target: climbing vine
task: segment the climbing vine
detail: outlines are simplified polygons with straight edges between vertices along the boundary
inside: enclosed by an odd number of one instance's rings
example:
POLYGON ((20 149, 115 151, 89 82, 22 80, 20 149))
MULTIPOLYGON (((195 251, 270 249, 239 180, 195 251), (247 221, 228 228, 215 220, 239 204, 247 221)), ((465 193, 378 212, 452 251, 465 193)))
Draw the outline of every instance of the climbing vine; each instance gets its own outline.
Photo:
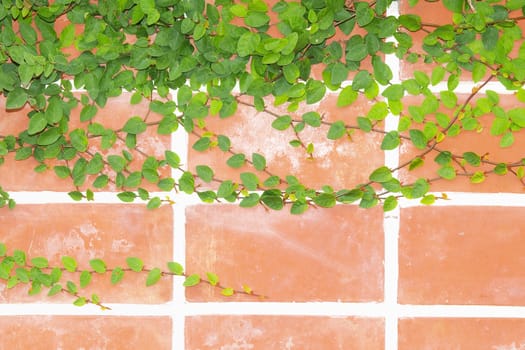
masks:
MULTIPOLYGON (((525 125, 525 47, 520 23, 525 19, 525 0, 442 0, 444 7, 450 11, 450 20, 447 24, 427 23, 417 14, 388 15, 392 0, 363 1, 325 0, 279 1, 247 0, 123 0, 109 1, 67 0, 45 1, 3 0, 0 5, 0 92, 5 101, 5 110, 0 118, 5 119, 10 111, 28 110, 24 131, 10 135, 0 129, 0 162, 36 160, 35 171, 45 176, 57 176, 71 183, 70 197, 76 201, 96 201, 97 191, 113 190, 122 202, 144 201, 150 210, 173 202, 169 194, 175 192, 198 196, 204 202, 232 202, 244 207, 262 206, 270 210, 288 209, 294 214, 302 214, 310 208, 355 203, 364 209, 380 205, 386 211, 395 209, 400 198, 416 200, 428 205, 448 196, 431 192, 433 183, 464 177, 476 185, 488 177, 511 176, 525 186, 524 159, 493 159, 482 150, 473 149, 458 154, 448 148, 459 135, 489 130, 490 137, 497 138, 502 150, 511 147, 525 125), (316 189, 304 184, 300 174, 278 175, 262 151, 245 155, 227 136, 212 129, 210 121, 233 119, 240 107, 272 117, 271 128, 292 136, 288 141, 291 148, 302 149, 305 158, 316 162, 316 145, 303 135, 315 129, 330 141, 356 142, 356 134, 380 136, 380 150, 391 151, 405 146, 413 150, 411 157, 394 168, 381 166, 368 173, 365 181, 343 189, 328 184, 316 189), (222 151, 226 166, 241 171, 238 179, 223 178, 207 163, 188 168, 175 148, 160 155, 150 154, 140 142, 152 134, 171 135, 182 130, 191 136, 191 149, 197 152, 222 151), (148 111, 140 115, 132 115, 121 125, 112 128, 101 115, 108 101, 125 93, 131 106, 147 103, 148 111), (362 115, 331 120, 314 108, 330 94, 336 94, 341 116, 357 104, 370 106, 362 115), (412 76, 398 82, 386 61, 388 57, 426 69, 415 70, 412 76), (397 174, 437 166, 433 176, 403 182, 397 174), (491 83, 511 92, 512 108, 505 107, 498 93, 488 88, 491 83), (468 94, 458 93, 461 79, 476 83, 468 94), (387 117, 396 119, 397 128, 385 128, 387 117)), ((146 273, 149 286, 165 275, 184 275, 187 287, 202 281, 198 275, 185 275, 177 264, 169 262, 166 270, 144 268, 139 258, 128 258, 126 267, 107 268, 102 260, 90 260, 91 270, 78 271, 73 257, 63 257, 61 266, 51 267, 43 256, 29 261, 20 250, 8 256, 5 246, 0 246, 0 276, 10 288, 22 282, 32 283, 31 294, 47 286, 50 294, 64 292, 74 296, 77 304, 92 303, 102 306, 98 297, 81 297, 74 282, 60 283, 61 272, 80 273, 81 287, 93 273, 109 273, 116 284, 126 272, 146 273)), ((219 287, 226 296, 236 293, 254 294, 247 286, 239 291, 219 285, 216 275, 208 273, 206 282, 219 287)), ((0 190, 0 207, 16 207, 6 191, 0 190)), ((415 6, 419 0, 408 0, 409 6, 415 6)))

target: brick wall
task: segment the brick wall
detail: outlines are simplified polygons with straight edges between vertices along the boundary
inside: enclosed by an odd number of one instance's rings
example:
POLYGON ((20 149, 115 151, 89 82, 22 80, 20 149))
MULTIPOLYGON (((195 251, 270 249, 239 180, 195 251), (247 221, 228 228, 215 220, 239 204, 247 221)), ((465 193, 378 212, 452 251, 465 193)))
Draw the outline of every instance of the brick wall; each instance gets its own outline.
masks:
MULTIPOLYGON (((0 183, 19 203, 14 211, 0 210, 1 240, 11 249, 24 249, 32 256, 43 255, 57 265, 62 255, 76 256, 81 266, 87 267, 89 259, 101 257, 110 265, 122 265, 126 256, 140 256, 147 266, 162 266, 169 260, 184 262, 188 272, 216 271, 225 285, 238 288, 245 284, 267 297, 263 300, 248 296, 222 297, 218 290, 204 284, 185 290, 180 279, 164 279, 159 284, 145 289, 143 276, 126 277, 122 284, 112 287, 107 278, 96 278, 85 294, 97 291, 112 310, 102 311, 92 305, 77 309, 66 296, 27 296, 27 288, 8 289, 0 283, 0 327, 3 331, 0 349, 293 349, 383 349, 387 350, 438 349, 485 349, 504 350, 525 349, 525 261, 523 250, 525 243, 525 199, 522 186, 514 177, 490 177, 483 185, 471 185, 468 181, 438 182, 433 189, 446 192, 451 199, 429 207, 403 201, 398 209, 384 214, 380 208, 365 210, 353 205, 311 210, 299 217, 258 208, 244 209, 228 204, 201 205, 196 198, 175 194, 175 204, 149 212, 143 204, 123 204, 110 192, 95 193, 96 203, 73 203, 66 194, 71 188, 69 182, 31 172, 35 164, 8 159, 0 169, 0 183)), ((273 172, 282 175, 295 172, 310 187, 331 184, 337 187, 350 186, 367 178, 369 171, 383 165, 395 167, 415 152, 406 145, 395 151, 380 151, 381 137, 357 136, 354 143, 327 140, 315 133, 306 136, 316 143, 317 158, 312 162, 288 145, 289 135, 271 129, 271 116, 241 106, 237 114, 226 122, 208 124, 210 129, 230 136, 235 151, 264 153, 273 172)), ((138 139, 143 149, 154 154, 172 148, 185 158, 188 169, 200 164, 210 164, 221 178, 238 178, 239 174, 224 166, 224 155, 211 151, 200 153, 190 149, 195 139, 179 131, 170 138, 151 133, 138 139)), ((505 152, 482 139, 487 133, 462 135, 451 147, 461 152, 472 147, 482 153, 516 159, 523 153, 525 134, 517 133, 515 147, 505 152)), ((128 106, 129 95, 111 100, 96 121, 109 125, 123 125, 129 115, 144 113, 147 105, 128 106)), ((349 118, 369 108, 367 100, 342 110, 336 107, 336 93, 331 93, 315 108, 329 119, 349 118)), ((434 22, 451 17, 438 2, 422 2, 414 9, 409 9, 405 0, 391 8, 391 14, 417 13, 434 22)), ((0 133, 16 132, 24 127, 26 110, 0 116, 0 133)), ((430 71, 427 66, 402 64, 390 57, 386 58, 399 80, 409 78, 415 69, 430 71)), ((407 180, 428 175, 420 171, 413 173, 400 172, 399 179, 407 180)), ((397 128, 395 117, 388 117, 385 129, 397 128)), ((459 90, 468 93, 473 83, 462 81, 459 90)))

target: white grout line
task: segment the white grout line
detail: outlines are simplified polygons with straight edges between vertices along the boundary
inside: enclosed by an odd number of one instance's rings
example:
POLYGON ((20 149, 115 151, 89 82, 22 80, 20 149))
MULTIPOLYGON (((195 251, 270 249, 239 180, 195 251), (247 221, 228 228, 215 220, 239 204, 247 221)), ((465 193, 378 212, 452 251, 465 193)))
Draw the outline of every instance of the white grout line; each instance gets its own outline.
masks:
MULTIPOLYGON (((134 202, 130 203, 122 202, 117 196, 118 192, 94 192, 94 201, 89 201, 85 200, 79 201, 75 201, 69 196, 67 192, 41 191, 36 192, 26 191, 10 191, 8 190, 10 197, 14 199, 17 204, 58 204, 62 203, 73 204, 146 204, 148 201, 143 201, 139 198, 136 198, 134 202)), ((173 191, 171 192, 150 192, 151 197, 158 196, 162 198, 168 197, 174 201, 174 206, 181 205, 190 205, 202 203, 197 194, 188 195, 184 193, 177 193, 173 191)), ((176 177, 175 173, 173 176, 176 177)))
MULTIPOLYGON (((297 316, 354 317, 387 318, 394 312, 400 318, 471 318, 498 319, 502 318, 525 319, 525 306, 481 305, 396 305, 393 311, 391 306, 384 303, 319 302, 211 302, 189 303, 168 302, 163 304, 104 304, 112 309, 104 311, 97 307, 92 305, 77 307, 71 304, 32 303, 4 304, 0 305, 0 316, 40 315, 45 316, 60 316, 64 315, 87 316, 117 316, 140 317, 144 316, 161 317, 174 317, 184 319, 184 316, 226 315, 297 316)), ((174 344, 183 344, 183 338, 178 338, 174 344)))
MULTIPOLYGON (((448 207, 453 206, 487 206, 492 207, 496 206, 511 207, 525 207, 525 194, 517 193, 482 193, 460 192, 448 192, 444 191, 449 199, 445 200, 438 200, 430 206, 444 206, 448 207)), ((417 199, 413 200, 403 198, 399 201, 401 207, 405 208, 423 206, 417 199)), ((442 192, 431 192, 428 194, 433 194, 437 196, 441 196, 442 192)))
MULTIPOLYGON (((384 350, 397 350, 398 346, 398 316, 397 309, 398 287, 398 241, 400 221, 400 210, 399 207, 394 210, 384 214, 383 222, 384 238, 384 287, 385 327, 384 350)), ((389 66, 392 71, 393 75, 392 83, 400 83, 400 61, 394 54, 385 56, 385 63, 389 66)), ((391 169, 399 167, 399 148, 391 151, 385 151, 385 165, 391 169)), ((399 121, 399 116, 389 115, 385 121, 385 131, 397 130, 399 121)), ((398 2, 393 2, 387 11, 387 16, 399 16, 398 2)), ((397 177, 397 170, 393 175, 397 177)))
MULTIPOLYGON (((187 196, 179 194, 173 198, 177 204, 173 209, 173 260, 185 266, 186 256, 186 242, 185 238, 186 232, 186 215, 185 217, 186 206, 196 201, 200 201, 197 195, 187 196)), ((185 313, 180 311, 184 309, 185 301, 185 290, 179 278, 173 278, 173 289, 172 304, 168 309, 172 318, 172 349, 185 349, 185 313)), ((171 134, 171 150, 177 153, 183 163, 181 166, 187 171, 188 157, 188 134, 180 125, 176 132, 171 134)), ((175 169, 172 169, 172 177, 178 176, 175 169)), ((171 95, 174 99, 176 94, 171 90, 171 95)))

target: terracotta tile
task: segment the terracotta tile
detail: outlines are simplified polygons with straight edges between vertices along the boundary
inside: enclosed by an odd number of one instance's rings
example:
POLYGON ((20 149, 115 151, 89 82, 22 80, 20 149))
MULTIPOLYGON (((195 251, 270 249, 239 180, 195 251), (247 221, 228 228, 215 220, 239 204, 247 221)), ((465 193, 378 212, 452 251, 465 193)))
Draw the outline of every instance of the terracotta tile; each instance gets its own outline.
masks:
MULTIPOLYGON (((452 15, 453 13, 446 8, 441 1, 419 1, 418 4, 413 7, 409 6, 409 0, 399 0, 399 8, 400 14, 412 14, 420 16, 422 20, 422 23, 426 23, 438 25, 442 25, 452 23, 452 15)), ((416 63, 412 64, 402 60, 400 67, 400 79, 414 78, 412 72, 415 70, 423 71, 427 73, 431 73, 433 68, 437 65, 436 63, 428 64, 424 63, 421 59, 416 63)), ((414 32, 410 32, 406 31, 413 39, 414 45, 410 52, 421 53, 426 53, 422 48, 423 40, 426 36, 428 34, 422 31, 414 32)), ((424 28, 427 29, 432 30, 432 28, 424 28)))
POLYGON ((81 349, 153 349, 166 350, 171 349, 171 319, 167 317, 98 317, 54 316, 17 316, 7 317, 0 317, 0 326, 5 332, 2 338, 2 349, 33 349, 37 350, 60 349, 66 350, 81 349))
MULTIPOLYGON (((291 128, 284 131, 279 131, 272 128, 273 116, 263 112, 259 113, 249 106, 239 105, 237 113, 228 119, 221 119, 214 117, 205 120, 208 131, 229 136, 233 152, 243 153, 250 159, 253 152, 259 153, 266 157, 269 172, 283 177, 290 174, 295 175, 307 186, 319 187, 328 183, 336 188, 353 187, 360 183, 367 182, 369 173, 384 163, 384 153, 380 149, 381 137, 356 131, 352 136, 352 140, 346 137, 334 141, 326 138, 329 126, 314 128, 307 126, 301 134, 304 144, 312 142, 314 146, 313 160, 309 159, 304 149, 291 147, 288 142, 297 138, 291 128)), ((333 122, 341 119, 348 124, 356 125, 356 117, 367 113, 372 103, 363 97, 349 107, 341 108, 336 106, 337 96, 328 94, 318 105, 311 105, 296 113, 278 111, 278 113, 289 114, 295 119, 301 120, 302 114, 308 111, 317 111, 328 121, 333 122)), ((246 165, 239 169, 231 169, 226 164, 226 160, 232 155, 216 149, 200 152, 194 151, 191 147, 197 139, 194 135, 190 135, 189 168, 194 169, 196 165, 206 164, 211 166, 219 179, 232 179, 239 182, 239 173, 247 171, 256 171, 250 166, 246 165)), ((269 175, 262 173, 258 173, 263 182, 269 175)), ((270 105, 268 109, 275 112, 276 108, 270 105)))
POLYGON ((376 319, 341 317, 322 317, 264 316, 196 316, 186 318, 186 350, 225 349, 281 349, 324 350, 349 349, 378 350, 384 348, 383 319, 376 319))
MULTIPOLYGON (((89 259, 99 258, 104 260, 108 267, 127 267, 125 259, 131 256, 142 258, 146 267, 165 267, 172 255, 172 212, 170 207, 162 207, 154 211, 149 211, 142 205, 77 204, 79 205, 54 204, 52 205, 19 205, 12 211, 3 210, 0 214, 0 226, 10 230, 3 232, 1 241, 6 244, 11 253, 15 248, 25 251, 28 257, 42 256, 48 258, 52 266, 61 266, 61 256, 68 255, 78 259, 78 270, 90 270, 89 259)), ((97 293, 103 302, 146 303, 159 303, 171 300, 171 285, 169 277, 164 279, 157 285, 145 288, 146 275, 127 272, 122 283, 112 286, 109 273, 102 276, 93 276, 92 286, 78 291, 88 298, 93 293, 97 293)), ((61 296, 47 297, 47 290, 43 289, 42 296, 27 296, 27 286, 21 285, 8 290, 3 282, 0 286, 0 302, 73 302, 69 296, 61 296)), ((79 273, 71 274, 64 272, 64 284, 69 279, 79 285, 79 273)))
POLYGON ((518 350, 525 348, 525 320, 521 319, 462 319, 430 318, 428 319, 401 319, 399 322, 399 350, 426 349, 465 349, 518 350))
MULTIPOLYGON (((45 161, 50 169, 43 173, 36 173, 32 170, 39 164, 33 158, 22 161, 14 161, 14 154, 8 154, 4 163, 0 168, 0 176, 3 188, 11 191, 22 190, 41 190, 70 191, 75 190, 71 179, 61 179, 57 177, 52 169, 54 165, 65 165, 64 161, 50 160, 45 161)), ((124 92, 121 96, 109 99, 107 104, 92 121, 101 124, 116 131, 123 126, 131 116, 147 116, 149 109, 147 100, 134 106, 129 103, 131 94, 124 92)), ((146 132, 137 136, 137 147, 142 151, 159 159, 164 158, 164 151, 170 147, 170 135, 158 135, 155 126, 149 126, 146 132)), ((27 106, 22 109, 11 112, 6 112, 6 117, 0 119, 0 130, 3 135, 11 134, 16 135, 26 128, 29 120, 26 115, 30 110, 27 106)), ((99 138, 90 138, 88 151, 94 154, 99 151, 103 155, 116 154, 120 155, 125 146, 123 141, 119 140, 107 151, 101 151, 99 138)), ((70 131, 76 128, 87 128, 89 122, 80 122, 81 105, 71 111, 70 131)), ((129 167, 131 171, 140 170, 144 156, 137 152, 132 152, 134 158, 129 167)), ((161 116, 152 112, 148 116, 148 122, 154 122, 160 120, 161 116)), ((157 190, 157 186, 143 180, 141 186, 148 189, 157 190)), ((83 189, 90 187, 96 176, 88 176, 83 189)), ((170 170, 165 166, 160 172, 162 177, 169 176, 170 170)), ((111 182, 105 190, 117 191, 116 186, 111 182)), ((0 107, 5 105, 5 99, 0 99, 0 107)), ((123 138, 126 133, 120 133, 123 138)), ((75 164, 73 159, 69 164, 75 164)))
MULTIPOLYGON (((452 137, 446 137, 442 142, 438 144, 437 149, 443 151, 448 151, 460 156, 465 152, 474 152, 481 156, 485 155, 488 160, 496 163, 505 162, 519 162, 523 157, 523 150, 525 146, 525 132, 521 131, 514 133, 515 142, 511 147, 503 148, 499 146, 501 136, 491 136, 490 131, 494 115, 487 114, 477 118, 482 126, 482 131, 462 131, 460 135, 452 137)), ((487 174, 484 182, 477 184, 472 184, 468 176, 457 176, 452 180, 441 179, 432 183, 431 191, 454 191, 477 192, 523 192, 524 187, 517 177, 510 172, 505 175, 487 174)), ((421 177, 431 179, 439 177, 437 172, 440 167, 434 160, 440 152, 433 151, 424 156, 424 165, 412 171, 405 168, 400 171, 400 179, 407 184, 421 177)), ((422 152, 414 147, 410 141, 404 140, 400 149, 400 164, 409 161, 422 152)), ((515 100, 515 96, 500 95, 500 106, 506 110, 523 105, 515 100)), ((494 165, 474 167, 467 164, 466 169, 471 174, 477 171, 490 171, 494 169, 494 165)), ((421 105, 422 99, 415 97, 408 97, 405 105, 421 105)), ((443 108, 439 110, 452 118, 454 114, 452 110, 443 108)), ((459 95, 459 102, 466 100, 466 95, 459 95)), ((459 169, 458 174, 462 171, 457 164, 452 164, 459 169)), ((414 124, 413 128, 423 126, 414 124)), ((478 98, 485 97, 481 94, 478 98)), ((475 102, 471 105, 475 106, 475 102)))
POLYGON ((521 231, 525 224, 523 207, 419 207, 402 209, 399 251, 399 299, 402 304, 474 304, 525 305, 525 279, 523 272, 525 265, 522 249, 525 241, 521 231))
MULTIPOLYGON (((452 17, 453 13, 444 6, 442 1, 420 1, 413 7, 409 6, 409 0, 400 0, 399 10, 401 14, 412 14, 419 15, 424 23, 438 25, 453 24, 452 17)), ((406 61, 401 62, 400 73, 401 79, 412 78, 412 71, 418 70, 431 73, 433 68, 438 65, 435 63, 425 63, 420 59, 418 62, 413 64, 406 61)), ((427 53, 422 49, 423 41, 427 34, 421 30, 417 32, 408 32, 412 37, 414 41, 414 45, 411 52, 418 53, 427 53)), ((519 49, 524 40, 517 40, 509 56, 514 58, 518 57, 519 49)), ((470 72, 463 70, 460 80, 466 81, 471 80, 472 76, 470 72)), ((521 10, 509 12, 509 18, 517 18, 522 15, 521 10)), ((518 21, 518 25, 522 30, 525 29, 525 23, 522 21, 518 21)), ((431 27, 427 27, 424 29, 432 31, 435 29, 431 27)), ((479 36, 477 40, 482 40, 479 36)))
MULTIPOLYGON (((204 274, 207 270, 218 274, 224 286, 240 289, 244 283, 257 292, 266 296, 266 300, 281 301, 380 301, 383 296, 383 241, 382 214, 380 210, 365 210, 349 206, 339 206, 326 210, 321 209, 311 210, 301 216, 293 216, 285 209, 280 212, 266 212, 263 208, 245 209, 229 205, 200 205, 187 208, 187 263, 187 269, 204 274)), ((203 285, 187 289, 187 298, 192 301, 223 300, 236 300, 222 297, 216 288, 203 285)), ((241 300, 254 301, 254 297, 247 296, 241 300)))

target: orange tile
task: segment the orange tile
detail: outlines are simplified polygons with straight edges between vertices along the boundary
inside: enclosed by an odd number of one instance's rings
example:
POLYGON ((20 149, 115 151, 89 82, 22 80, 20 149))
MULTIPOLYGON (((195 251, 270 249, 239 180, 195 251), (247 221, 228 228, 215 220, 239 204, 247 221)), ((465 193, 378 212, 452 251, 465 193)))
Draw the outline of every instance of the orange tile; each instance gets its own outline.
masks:
POLYGON ((525 241, 522 232, 525 222, 524 209, 517 207, 420 207, 414 208, 402 209, 399 250, 399 301, 404 304, 474 304, 525 305, 525 278, 523 274, 525 263, 522 251, 525 241))
MULTIPOLYGON (((421 0, 413 7, 409 6, 408 0, 399 0, 399 8, 400 14, 413 14, 421 17, 422 23, 441 25, 452 23, 452 15, 453 13, 446 8, 441 1, 427 1, 421 0)), ((423 71, 430 74, 433 68, 438 65, 436 63, 426 64, 421 59, 416 63, 412 64, 406 61, 402 61, 400 67, 400 79, 413 78, 412 72, 415 70, 423 71)), ((422 31, 412 32, 406 31, 412 38, 414 44, 410 52, 426 54, 422 47, 423 41, 428 34, 422 31)), ((425 27, 425 29, 433 31, 434 28, 425 27)))
POLYGON ((344 317, 304 317, 282 316, 196 316, 186 318, 186 350, 225 349, 292 349, 313 350, 360 349, 365 350, 384 349, 383 319, 375 319, 344 317))
MULTIPOLYGON (((263 208, 244 209, 231 205, 218 205, 212 206, 200 205, 187 208, 187 262, 187 269, 202 274, 208 271, 216 273, 224 285, 239 289, 244 284, 273 301, 380 301, 383 296, 383 243, 382 212, 376 209, 365 210, 349 206, 340 206, 330 209, 312 209, 301 216, 293 216, 285 209, 280 212, 266 212, 263 208)), ((187 289, 187 296, 190 301, 235 300, 221 297, 216 288, 204 285, 187 289)), ((246 297, 241 300, 258 301, 253 297, 246 297)))
MULTIPOLYGON (((481 156, 485 155, 489 161, 500 163, 519 162, 523 157, 523 151, 525 144, 524 131, 514 133, 515 142, 511 147, 503 148, 499 146, 501 136, 491 136, 490 131, 494 116, 488 114, 477 118, 482 126, 482 131, 462 131, 460 135, 452 137, 448 136, 436 148, 441 151, 448 151, 460 156, 465 152, 474 152, 481 156)), ((477 192, 523 192, 524 187, 517 177, 510 172, 505 175, 487 174, 484 182, 477 184, 472 184, 468 176, 460 176, 461 170, 457 164, 453 163, 454 167, 458 169, 458 176, 452 180, 441 179, 432 183, 431 191, 454 191, 477 192)), ((440 167, 434 160, 440 152, 433 151, 424 156, 424 165, 410 172, 407 167, 400 171, 400 179, 405 183, 410 183, 421 177, 432 179, 439 177, 437 172, 440 167)), ((400 165, 411 160, 423 151, 415 148, 410 141, 404 140, 400 148, 400 165)), ((512 108, 521 106, 522 102, 517 102, 515 96, 504 95, 500 97, 500 106, 507 110, 512 108)), ((495 165, 485 165, 474 167, 467 164, 465 167, 469 175, 477 171, 492 171, 495 165)), ((421 105, 422 101, 419 97, 408 97, 405 105, 421 105)), ((452 118, 454 114, 452 110, 443 108, 439 110, 452 118)), ((459 95, 460 103, 466 99, 467 95, 459 95)), ((411 129, 423 126, 414 124, 411 129)), ((432 114, 429 119, 434 121, 432 114)), ((481 94, 478 98, 485 97, 481 94)), ((475 101, 472 106, 476 106, 475 101)))
MULTIPOLYGON (((216 117, 206 119, 207 130, 219 135, 223 134, 231 139, 232 151, 245 154, 249 160, 253 152, 259 153, 266 157, 269 172, 280 176, 295 175, 307 186, 320 187, 328 183, 336 188, 353 187, 360 183, 367 182, 369 173, 384 163, 384 154, 380 149, 380 136, 356 131, 352 136, 352 141, 347 136, 334 141, 326 138, 328 126, 316 128, 306 126, 304 131, 300 134, 305 144, 314 143, 313 160, 309 159, 304 149, 291 147, 288 142, 297 138, 291 128, 284 131, 274 130, 271 125, 275 117, 263 112, 259 113, 249 106, 239 105, 237 113, 228 119, 220 119, 216 117)), ((372 103, 364 98, 361 98, 351 106, 340 108, 336 106, 337 96, 328 94, 318 105, 311 105, 296 113, 289 113, 268 105, 268 110, 284 114, 289 114, 295 119, 301 120, 302 114, 308 111, 317 111, 329 122, 341 120, 348 124, 356 125, 356 117, 367 113, 372 103)), ((214 170, 218 178, 239 181, 239 173, 247 171, 256 171, 250 166, 246 165, 239 169, 231 169, 226 164, 226 160, 232 155, 216 149, 200 152, 194 151, 191 147, 197 139, 194 135, 190 135, 189 168, 193 170, 196 165, 207 164, 214 170)), ((258 173, 263 182, 269 175, 258 173)))
POLYGON ((446 319, 431 318, 427 319, 401 319, 399 322, 399 350, 426 349, 480 349, 503 350, 517 350, 525 348, 525 320, 521 319, 446 319))
MULTIPOLYGON (((14 161, 14 154, 8 154, 5 162, 0 168, 0 176, 3 188, 7 190, 17 190, 30 191, 41 190, 70 191, 75 190, 71 179, 61 179, 56 176, 52 168, 56 165, 65 165, 65 161, 46 160, 49 170, 43 173, 34 173, 33 168, 39 164, 32 158, 22 161, 14 161)), ((124 92, 121 96, 109 99, 107 105, 99 111, 97 115, 92 121, 103 125, 114 130, 122 128, 128 119, 133 116, 148 117, 147 122, 154 122, 160 120, 161 116, 152 112, 148 114, 148 100, 132 106, 129 102, 131 94, 124 92)), ((150 126, 144 133, 137 136, 137 149, 161 160, 164 156, 164 151, 170 147, 170 135, 158 135, 156 126, 150 126)), ((27 114, 31 109, 24 107, 23 109, 6 113, 6 118, 0 119, 0 129, 3 134, 12 134, 16 136, 19 132, 26 129, 29 121, 27 114)), ((101 151, 100 144, 100 137, 90 138, 88 150, 93 153, 99 152, 103 155, 115 154, 120 155, 125 146, 124 142, 118 139, 110 150, 101 151)), ((80 113, 82 106, 80 105, 71 112, 70 131, 77 128, 87 129, 88 122, 80 122, 80 113)), ((138 152, 131 152, 134 158, 129 167, 131 171, 140 170, 145 157, 138 152)), ((148 189, 157 190, 157 186, 149 183, 144 179, 141 186, 148 189)), ((88 176, 83 189, 90 187, 96 176, 88 176)), ((161 172, 162 177, 169 175, 169 169, 165 166, 161 172)), ((111 182, 105 190, 119 190, 111 182)), ((4 106, 5 98, 0 101, 0 106, 4 106)), ((122 138, 126 137, 125 133, 119 133, 122 138)), ((74 164, 74 159, 69 165, 74 164)))
POLYGON ((166 350, 171 349, 171 319, 167 317, 99 317, 95 316, 89 317, 65 316, 17 316, 7 317, 0 317, 0 326, 5 332, 2 338, 2 348, 46 350, 51 349, 62 349, 66 350, 81 349, 162 349, 166 350))
MULTIPOLYGON (((165 267, 172 255, 172 212, 170 207, 162 207, 154 211, 149 211, 143 205, 69 204, 47 205, 18 205, 15 210, 9 211, 5 210, 0 213, 0 227, 11 227, 2 234, 1 241, 6 244, 11 253, 15 248, 25 251, 28 257, 42 256, 48 258, 52 266, 60 266, 61 257, 67 255, 77 258, 79 270, 89 269, 89 259, 99 258, 104 260, 108 267, 127 267, 125 259, 131 256, 142 258, 146 267, 165 267)), ((112 286, 109 273, 102 276, 93 276, 92 286, 78 291, 86 298, 97 292, 103 302, 146 303, 159 303, 171 300, 171 283, 169 278, 162 279, 158 285, 145 288, 146 275, 127 272, 122 283, 112 286)), ((43 289, 41 297, 27 295, 27 286, 21 285, 8 290, 3 282, 0 286, 0 302, 73 302, 69 296, 61 296, 47 297, 47 290, 43 289)), ((79 285, 79 274, 63 273, 63 284, 69 279, 79 285)))

